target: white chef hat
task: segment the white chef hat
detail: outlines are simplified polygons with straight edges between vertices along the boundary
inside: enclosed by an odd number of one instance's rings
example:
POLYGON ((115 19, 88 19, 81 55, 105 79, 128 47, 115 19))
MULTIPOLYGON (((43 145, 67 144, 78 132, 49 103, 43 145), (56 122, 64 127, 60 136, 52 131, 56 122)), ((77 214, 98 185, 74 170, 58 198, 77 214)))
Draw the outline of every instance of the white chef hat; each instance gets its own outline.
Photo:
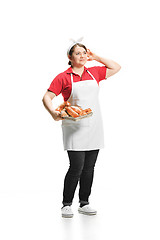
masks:
POLYGON ((80 38, 76 40, 72 39, 70 39, 71 43, 67 51, 67 56, 68 56, 70 51, 72 47, 78 43, 82 43, 83 37, 80 38))

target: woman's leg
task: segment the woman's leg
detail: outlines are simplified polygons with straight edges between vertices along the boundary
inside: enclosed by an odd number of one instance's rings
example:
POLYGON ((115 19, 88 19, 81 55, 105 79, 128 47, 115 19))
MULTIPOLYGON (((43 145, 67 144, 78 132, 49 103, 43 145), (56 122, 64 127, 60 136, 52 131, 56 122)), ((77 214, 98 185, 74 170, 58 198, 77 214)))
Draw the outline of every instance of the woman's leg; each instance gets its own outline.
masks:
POLYGON ((70 164, 70 166, 67 173, 65 177, 64 183, 63 198, 63 204, 64 206, 71 205, 78 182, 84 165, 85 157, 85 152, 83 151, 67 151, 68 153, 70 164))
POLYGON ((94 167, 98 156, 99 150, 94 150, 90 151, 85 151, 85 159, 83 169, 80 178, 80 185, 79 194, 79 198, 81 205, 82 206, 88 204, 89 202, 88 200, 91 193, 91 189, 93 181, 94 171, 94 167))

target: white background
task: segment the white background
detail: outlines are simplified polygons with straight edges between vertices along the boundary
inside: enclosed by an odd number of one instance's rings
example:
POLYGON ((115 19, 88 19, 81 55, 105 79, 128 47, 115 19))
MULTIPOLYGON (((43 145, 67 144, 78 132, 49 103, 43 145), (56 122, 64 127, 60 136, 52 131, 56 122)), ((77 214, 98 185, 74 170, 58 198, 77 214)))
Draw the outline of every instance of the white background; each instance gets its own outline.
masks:
MULTIPOLYGON (((1 138, 0 177, 0 236, 1 240, 18 239, 27 239, 91 240, 106 239, 110 240, 121 239, 125 240, 160 239, 160 191, 160 155, 159 151, 160 141, 159 113, 160 93, 160 84, 159 61, 160 57, 159 12, 159 0, 146 1, 140 0, 130 1, 124 0, 100 1, 62 1, 45 0, 7 1, 1 1, 0 8, 1 40, 0 47, 0 85, 1 120, 0 133, 1 138), (104 122, 105 148, 100 153, 95 170, 95 176, 92 194, 90 198, 91 205, 98 210, 98 215, 94 217, 81 216, 77 214, 78 200, 78 192, 76 191, 73 205, 74 219, 62 219, 60 210, 61 206, 64 176, 68 168, 68 159, 66 154, 63 150, 60 121, 55 123, 42 104, 42 98, 54 77, 59 73, 68 68, 66 54, 69 38, 78 38, 83 36, 88 48, 100 55, 117 61, 121 66, 121 71, 107 80, 101 83, 100 100, 104 122)), ((53 104, 57 105, 63 101, 60 95, 53 104)), ((95 62, 91 62, 88 66, 98 64, 95 62)))

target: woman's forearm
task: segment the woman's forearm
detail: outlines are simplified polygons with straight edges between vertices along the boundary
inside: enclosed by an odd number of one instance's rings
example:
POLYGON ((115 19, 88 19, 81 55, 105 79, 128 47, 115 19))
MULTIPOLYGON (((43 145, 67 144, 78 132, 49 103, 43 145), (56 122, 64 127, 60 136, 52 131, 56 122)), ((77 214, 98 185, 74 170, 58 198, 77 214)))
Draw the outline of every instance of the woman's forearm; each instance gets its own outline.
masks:
POLYGON ((49 113, 50 113, 54 120, 59 121, 57 120, 62 120, 62 119, 59 112, 55 111, 55 110, 52 104, 52 100, 56 95, 53 93, 47 92, 44 96, 42 100, 45 107, 49 113))
POLYGON ((52 115, 53 111, 54 113, 54 108, 53 107, 51 98, 47 95, 44 95, 43 100, 42 100, 45 107, 48 112, 52 115))
POLYGON ((106 74, 106 78, 107 78, 113 75, 118 72, 121 68, 121 66, 119 64, 112 60, 101 57, 92 52, 88 49, 87 51, 88 57, 88 61, 94 60, 105 65, 107 69, 106 74))
POLYGON ((120 70, 121 66, 119 64, 112 60, 108 59, 95 55, 95 59, 93 59, 103 64, 109 69, 115 69, 120 70))

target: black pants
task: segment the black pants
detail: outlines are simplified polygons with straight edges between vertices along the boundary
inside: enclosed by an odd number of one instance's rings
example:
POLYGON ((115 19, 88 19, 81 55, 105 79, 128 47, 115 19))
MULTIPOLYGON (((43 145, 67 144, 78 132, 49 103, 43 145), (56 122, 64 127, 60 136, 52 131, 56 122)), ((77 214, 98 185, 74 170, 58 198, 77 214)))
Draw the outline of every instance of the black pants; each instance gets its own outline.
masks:
POLYGON ((90 151, 67 151, 69 156, 70 166, 67 173, 65 177, 64 183, 63 198, 63 205, 71 205, 73 200, 74 194, 78 183, 78 181, 80 186, 79 191, 79 202, 83 204, 89 204, 88 200, 89 196, 91 193, 91 189, 93 180, 94 172, 94 168, 97 158, 99 151, 100 150, 92 150, 90 151))

